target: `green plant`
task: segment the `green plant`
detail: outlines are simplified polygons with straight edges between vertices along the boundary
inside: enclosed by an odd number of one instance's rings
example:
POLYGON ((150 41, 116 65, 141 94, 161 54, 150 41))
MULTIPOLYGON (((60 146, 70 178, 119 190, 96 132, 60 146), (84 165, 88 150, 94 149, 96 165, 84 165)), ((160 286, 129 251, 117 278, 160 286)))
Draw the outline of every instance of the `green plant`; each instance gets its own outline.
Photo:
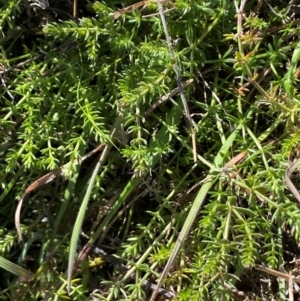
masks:
MULTIPOLYGON (((172 297, 178 292, 175 300, 225 300, 234 298, 234 287, 240 288, 245 276, 262 263, 278 271, 290 258, 284 253, 286 238, 299 243, 299 209, 295 199, 297 162, 290 166, 290 157, 297 157, 299 100, 297 88, 299 51, 297 42, 298 22, 291 6, 275 1, 257 4, 253 1, 162 1, 172 46, 167 42, 155 0, 136 3, 132 1, 85 1, 78 11, 79 17, 72 16, 72 1, 26 2, 0 0, 1 44, 0 50, 1 110, 0 154, 1 204, 1 256, 12 262, 0 261, 2 267, 19 264, 19 271, 34 275, 24 284, 8 274, 0 285, 5 287, 0 296, 4 299, 86 300, 92 296, 101 300, 146 300, 153 291, 172 297), (110 245, 114 251, 95 252, 96 244, 110 245), (24 239, 21 243, 12 218, 20 199, 15 221, 24 239), (179 93, 186 97, 188 108, 184 108, 179 93), (103 257, 98 265, 88 256, 103 257), (185 117, 189 109, 192 121, 186 125, 185 117), (146 288, 154 277, 159 282, 150 284, 151 293, 146 288), (178 88, 179 78, 184 90, 178 88)), ((285 300, 285 282, 281 280, 276 291, 252 290, 244 293, 246 297, 285 300)))

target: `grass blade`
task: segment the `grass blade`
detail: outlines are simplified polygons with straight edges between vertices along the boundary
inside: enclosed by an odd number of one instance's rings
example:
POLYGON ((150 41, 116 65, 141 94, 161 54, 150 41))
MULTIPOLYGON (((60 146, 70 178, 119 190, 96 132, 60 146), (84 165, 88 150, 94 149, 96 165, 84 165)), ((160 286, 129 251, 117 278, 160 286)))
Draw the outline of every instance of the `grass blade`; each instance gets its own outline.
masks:
MULTIPOLYGON (((70 288, 73 269, 75 261, 77 244, 79 239, 81 229, 83 221, 87 207, 92 191, 96 177, 101 167, 103 166, 112 147, 112 143, 108 141, 108 143, 104 149, 102 154, 99 160, 96 165, 92 175, 88 184, 87 190, 84 197, 83 201, 80 207, 78 215, 75 222, 74 228, 71 239, 70 246, 68 265, 67 280, 68 285, 67 286, 68 293, 70 292, 70 288)), ((117 119, 113 128, 111 135, 112 139, 116 131, 116 128, 120 118, 117 119)))
POLYGON ((1 256, 0 257, 0 267, 6 270, 11 273, 16 275, 26 280, 29 280, 32 276, 31 272, 28 271, 12 262, 8 260, 1 256))
MULTIPOLYGON (((198 194, 195 199, 178 238, 168 261, 159 279, 156 289, 153 293, 151 297, 150 301, 154 301, 160 288, 174 261, 186 238, 194 221, 199 210, 204 200, 214 181, 212 174, 214 171, 214 169, 209 172, 207 177, 207 181, 203 184, 198 194)), ((224 155, 226 154, 234 141, 238 133, 242 127, 240 124, 233 132, 229 137, 226 142, 223 146, 219 151, 215 159, 215 166, 220 167, 223 163, 224 155)))

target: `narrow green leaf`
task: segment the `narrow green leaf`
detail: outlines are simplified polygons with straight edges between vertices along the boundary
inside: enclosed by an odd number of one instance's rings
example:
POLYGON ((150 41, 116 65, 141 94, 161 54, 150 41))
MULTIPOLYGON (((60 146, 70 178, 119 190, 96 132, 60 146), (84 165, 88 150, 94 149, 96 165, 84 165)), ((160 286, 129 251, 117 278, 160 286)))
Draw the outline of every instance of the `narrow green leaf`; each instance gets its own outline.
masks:
POLYGON ((112 145, 113 144, 109 143, 108 144, 103 151, 103 152, 94 170, 88 185, 87 191, 86 192, 77 217, 72 234, 70 245, 69 259, 68 266, 68 292, 70 292, 70 288, 72 275, 76 254, 76 250, 77 246, 83 221, 87 207, 94 185, 96 177, 100 169, 103 165, 111 149, 112 145))
MULTIPOLYGON (((170 269, 190 230, 191 227, 202 204, 216 177, 213 178, 212 176, 214 172, 214 169, 209 172, 207 177, 207 181, 203 184, 195 199, 178 238, 176 242, 175 246, 167 263, 160 277, 156 288, 152 295, 150 301, 154 301, 159 289, 161 286, 163 281, 170 269)), ((215 166, 220 166, 223 164, 224 156, 228 151, 242 127, 241 123, 232 133, 228 138, 225 143, 219 151, 215 159, 215 166)))
POLYGON ((8 260, 1 256, 0 257, 0 267, 6 270, 11 273, 23 278, 23 279, 28 280, 32 277, 32 273, 23 268, 8 260))

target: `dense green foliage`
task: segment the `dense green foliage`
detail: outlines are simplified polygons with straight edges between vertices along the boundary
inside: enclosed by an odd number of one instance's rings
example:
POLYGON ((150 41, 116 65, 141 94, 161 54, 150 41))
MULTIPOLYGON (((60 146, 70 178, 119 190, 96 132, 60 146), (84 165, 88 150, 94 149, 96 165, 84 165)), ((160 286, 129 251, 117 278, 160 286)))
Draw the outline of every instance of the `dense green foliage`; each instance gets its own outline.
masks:
POLYGON ((142 284, 146 279, 155 283, 164 267, 201 186, 210 182, 208 193, 202 194, 203 202, 183 247, 164 283, 164 288, 177 295, 176 300, 236 300, 235 286, 251 300, 285 300, 288 281, 279 281, 256 269, 257 265, 265 265, 278 271, 294 257, 285 253, 293 244, 298 252, 300 215, 298 203, 283 180, 288 167, 298 155, 300 99, 298 93, 299 28, 298 1, 292 1, 288 4, 281 1, 184 0, 162 1, 174 50, 190 111, 197 130, 196 135, 197 163, 193 160, 192 137, 185 121, 183 107, 177 89, 176 75, 155 1, 144 1, 143 5, 131 6, 136 1, 79 1, 78 14, 73 18, 73 1, 34 1, 0 0, 0 78, 1 82, 0 165, 1 194, 0 229, 0 255, 32 272, 33 277, 24 281, 1 269, 0 300, 123 300, 147 300, 152 291, 142 284), (92 183, 82 227, 82 234, 75 247, 79 254, 90 237, 92 243, 118 259, 128 271, 117 267, 111 259, 91 251, 73 271, 69 295, 66 286, 71 235, 94 169, 99 159, 99 153, 78 164, 78 160, 101 144, 111 147, 101 159, 100 170, 92 183), (21 212, 21 225, 24 241, 20 242, 14 222, 14 215, 18 202, 31 183, 65 164, 63 174, 33 192, 24 202, 21 212), (273 286, 260 284, 259 277, 268 277, 273 286), (172 91, 173 95, 153 108, 153 104, 172 91))

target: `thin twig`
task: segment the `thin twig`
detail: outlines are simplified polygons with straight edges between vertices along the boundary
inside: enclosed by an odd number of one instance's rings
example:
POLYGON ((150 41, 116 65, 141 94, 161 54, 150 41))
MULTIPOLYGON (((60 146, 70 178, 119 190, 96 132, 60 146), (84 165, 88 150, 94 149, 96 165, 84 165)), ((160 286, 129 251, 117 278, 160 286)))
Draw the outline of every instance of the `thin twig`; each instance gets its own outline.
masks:
POLYGON ((73 5, 73 17, 76 18, 77 18, 78 12, 78 0, 74 0, 73 5))
MULTIPOLYGON (((145 114, 148 115, 150 115, 152 112, 154 110, 159 106, 165 102, 169 99, 174 96, 180 91, 178 87, 174 89, 169 93, 161 97, 156 101, 152 104, 151 105, 147 110, 145 114)), ((182 86, 185 88, 189 85, 195 80, 191 79, 188 79, 190 80, 185 81, 182 86)))
POLYGON ((273 276, 287 280, 292 280, 296 282, 296 283, 300 283, 300 279, 293 276, 289 274, 280 272, 264 266, 260 265, 256 265, 255 268, 255 269, 266 273, 273 276))
POLYGON ((163 7, 161 3, 161 0, 157 0, 157 3, 160 15, 164 30, 171 58, 175 61, 173 67, 176 74, 177 85, 178 85, 179 90, 181 99, 184 109, 187 125, 187 126, 191 133, 192 137, 194 162, 198 161, 197 160, 196 140, 195 133, 194 124, 188 107, 187 102, 183 88, 183 86, 181 78, 179 66, 178 66, 173 48, 171 39, 168 31, 166 19, 165 19, 163 7))
POLYGON ((289 189, 297 200, 300 205, 300 195, 298 191, 292 182, 290 178, 291 175, 300 164, 300 158, 298 158, 296 162, 295 162, 288 168, 287 169, 284 178, 284 180, 289 189))
MULTIPOLYGON (((157 0, 157 4, 158 6, 161 19, 164 29, 169 50, 171 57, 174 61, 173 67, 176 74, 176 78, 178 87, 183 105, 188 128, 191 132, 193 145, 193 152, 194 160, 196 163, 197 159, 196 142, 195 133, 192 120, 185 96, 181 79, 180 70, 176 60, 170 36, 168 32, 167 24, 165 18, 163 8, 160 0, 157 0)), ((150 301, 154 301, 163 282, 163 281, 167 274, 171 266, 170 258, 167 264, 158 281, 157 286, 152 295, 150 301)))
POLYGON ((181 79, 180 70, 178 65, 176 61, 175 54, 173 48, 171 39, 168 31, 167 24, 164 14, 163 8, 161 3, 160 0, 157 0, 157 3, 161 19, 163 25, 166 38, 171 58, 175 61, 173 67, 176 74, 176 78, 180 94, 184 108, 185 112, 185 114, 189 128, 192 128, 193 126, 192 118, 191 117, 187 103, 183 88, 183 85, 181 79))

